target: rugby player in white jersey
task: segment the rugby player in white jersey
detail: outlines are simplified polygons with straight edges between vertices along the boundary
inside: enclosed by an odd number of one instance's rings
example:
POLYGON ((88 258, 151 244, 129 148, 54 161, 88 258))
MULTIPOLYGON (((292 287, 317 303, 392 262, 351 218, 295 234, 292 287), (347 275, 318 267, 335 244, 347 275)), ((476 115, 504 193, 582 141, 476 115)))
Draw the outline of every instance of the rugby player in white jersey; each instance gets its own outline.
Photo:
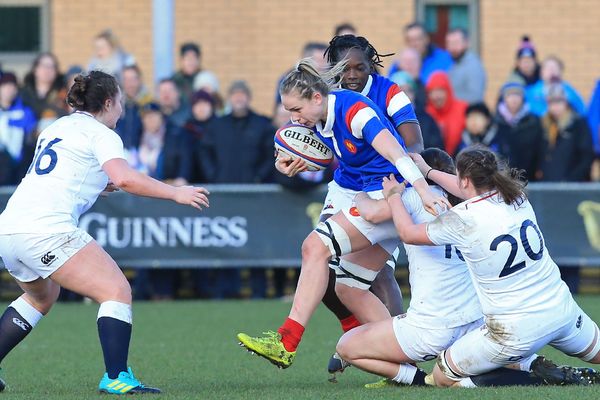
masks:
MULTIPOLYGON (((351 331, 343 336, 338 343, 338 350, 344 361, 387 378, 376 383, 366 385, 369 389, 396 384, 424 385, 424 373, 411 364, 436 359, 437 355, 465 334, 483 325, 483 314, 468 270, 461 253, 451 245, 439 246, 418 246, 404 244, 409 263, 409 275, 411 290, 411 302, 407 313, 381 322, 371 323, 351 331)), ((494 373, 484 374, 473 378, 473 382, 478 386, 527 385, 552 384, 582 384, 588 381, 581 374, 582 370, 571 367, 559 367, 543 357, 534 354, 520 362, 494 373)), ((357 207, 362 217, 373 223, 380 223, 392 217, 386 200, 375 200, 362 193, 355 198, 357 207)), ((438 170, 453 174, 455 170, 452 158, 442 150, 431 148, 420 153, 427 164, 438 170)), ((415 223, 431 222, 435 217, 426 212, 415 196, 414 189, 407 189, 402 196, 403 203, 415 223)), ((460 203, 458 197, 448 194, 450 203, 454 205, 460 203)), ((432 186, 433 190, 442 190, 436 186, 432 186)))
POLYGON ((439 386, 472 386, 471 377, 525 360, 545 345, 550 345, 567 354, 592 363, 600 363, 600 338, 598 326, 577 304, 571 295, 547 249, 533 209, 526 196, 519 171, 506 169, 493 152, 481 147, 464 149, 457 157, 457 176, 433 169, 416 154, 417 163, 426 176, 457 196, 469 199, 428 223, 414 223, 401 198, 404 186, 397 183, 393 177, 384 180, 384 191, 392 212, 395 225, 403 242, 415 245, 455 246, 462 254, 471 274, 485 318, 485 325, 460 338, 439 355, 437 363, 429 380, 439 386))
POLYGON ((161 393, 158 389, 147 387, 135 378, 127 361, 132 326, 131 289, 127 280, 117 265, 90 235, 77 227, 80 216, 92 206, 101 192, 119 189, 138 195, 172 200, 178 203, 199 208, 208 206, 207 190, 200 187, 173 187, 133 170, 124 159, 123 142, 113 130, 122 112, 120 89, 114 77, 99 71, 93 71, 86 75, 79 75, 69 92, 67 102, 77 111, 56 121, 40 134, 35 155, 28 172, 9 200, 6 208, 0 215, 0 254, 7 269, 25 293, 10 304, 0 319, 0 361, 20 342, 25 338, 56 301, 61 287, 74 291, 99 303, 97 323, 106 369, 98 387, 101 392, 114 394, 161 393))

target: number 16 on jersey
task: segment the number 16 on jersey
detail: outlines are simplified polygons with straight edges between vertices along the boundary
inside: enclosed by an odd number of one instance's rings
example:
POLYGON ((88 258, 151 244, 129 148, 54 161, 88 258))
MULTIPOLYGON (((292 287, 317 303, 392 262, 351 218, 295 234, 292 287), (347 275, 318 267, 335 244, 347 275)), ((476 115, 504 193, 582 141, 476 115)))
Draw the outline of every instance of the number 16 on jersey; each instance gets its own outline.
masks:
POLYGON ((40 151, 45 140, 46 139, 40 139, 37 149, 31 164, 27 172, 28 175, 34 166, 36 174, 40 175, 44 175, 50 173, 55 167, 58 161, 58 154, 52 148, 52 146, 63 140, 59 138, 55 138, 46 145, 42 151, 40 151), (47 160, 49 156, 49 161, 47 166, 43 168, 41 166, 45 156, 47 160))

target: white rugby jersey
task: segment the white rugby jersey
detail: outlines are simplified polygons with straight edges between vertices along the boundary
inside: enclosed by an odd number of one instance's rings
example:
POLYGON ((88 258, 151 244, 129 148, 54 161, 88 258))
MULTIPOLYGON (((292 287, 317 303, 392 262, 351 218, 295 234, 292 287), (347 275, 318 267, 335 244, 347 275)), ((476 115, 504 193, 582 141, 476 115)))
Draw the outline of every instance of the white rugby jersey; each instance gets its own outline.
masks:
POLYGON ((571 295, 566 285, 561 279, 558 268, 550 256, 531 204, 526 200, 519 206, 505 204, 498 192, 492 191, 463 202, 437 218, 427 226, 427 233, 432 242, 439 245, 452 244, 461 252, 472 274, 483 312, 487 316, 501 317, 505 315, 509 318, 547 311, 561 313, 566 304, 570 304, 571 295))
POLYGON ((113 131, 87 113, 77 112, 71 115, 60 118, 43 131, 38 138, 35 155, 29 170, 9 200, 6 208, 0 215, 0 234, 23 233, 54 233, 69 232, 77 226, 80 216, 91 207, 108 183, 108 177, 101 167, 106 161, 117 158, 124 158, 123 144, 121 138, 113 131))
MULTIPOLYGON (((409 279, 411 290, 411 298, 409 307, 407 311, 407 318, 412 325, 428 328, 452 328, 464 325, 479 319, 483 316, 474 286, 468 269, 460 253, 455 247, 450 245, 438 246, 425 246, 404 244, 409 263, 409 279)), ((402 199, 407 210, 416 224, 431 222, 435 217, 426 211, 418 194, 413 188, 407 188, 403 194, 402 199)), ((431 186, 432 191, 437 195, 443 195, 443 191, 438 186, 431 186)))

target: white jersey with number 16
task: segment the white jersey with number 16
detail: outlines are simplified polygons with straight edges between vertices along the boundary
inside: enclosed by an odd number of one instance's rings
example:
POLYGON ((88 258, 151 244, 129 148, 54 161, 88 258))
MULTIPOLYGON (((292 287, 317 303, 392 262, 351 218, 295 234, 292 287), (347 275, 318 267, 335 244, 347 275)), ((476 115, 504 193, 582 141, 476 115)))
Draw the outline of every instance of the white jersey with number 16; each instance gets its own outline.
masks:
POLYGON ((124 158, 123 144, 121 138, 113 131, 98 121, 90 114, 82 112, 77 112, 59 119, 42 132, 39 136, 33 161, 26 175, 11 197, 4 212, 0 216, 0 234, 35 233, 58 233, 71 231, 77 226, 80 216, 91 207, 108 183, 108 177, 101 167, 106 161, 117 158, 124 158))

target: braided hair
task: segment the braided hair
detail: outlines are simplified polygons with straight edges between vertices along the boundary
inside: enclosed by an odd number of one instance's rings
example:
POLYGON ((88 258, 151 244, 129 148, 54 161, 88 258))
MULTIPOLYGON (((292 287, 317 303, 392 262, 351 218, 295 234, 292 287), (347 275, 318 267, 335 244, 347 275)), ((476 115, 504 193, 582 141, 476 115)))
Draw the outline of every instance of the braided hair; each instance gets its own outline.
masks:
POLYGON ((363 52, 366 58, 369 62, 372 70, 376 71, 377 67, 383 67, 381 58, 391 56, 394 54, 380 54, 366 38, 361 36, 356 36, 348 34, 348 35, 335 36, 329 43, 329 45, 325 51, 325 56, 329 64, 333 65, 336 64, 342 60, 350 49, 357 49, 363 52))

